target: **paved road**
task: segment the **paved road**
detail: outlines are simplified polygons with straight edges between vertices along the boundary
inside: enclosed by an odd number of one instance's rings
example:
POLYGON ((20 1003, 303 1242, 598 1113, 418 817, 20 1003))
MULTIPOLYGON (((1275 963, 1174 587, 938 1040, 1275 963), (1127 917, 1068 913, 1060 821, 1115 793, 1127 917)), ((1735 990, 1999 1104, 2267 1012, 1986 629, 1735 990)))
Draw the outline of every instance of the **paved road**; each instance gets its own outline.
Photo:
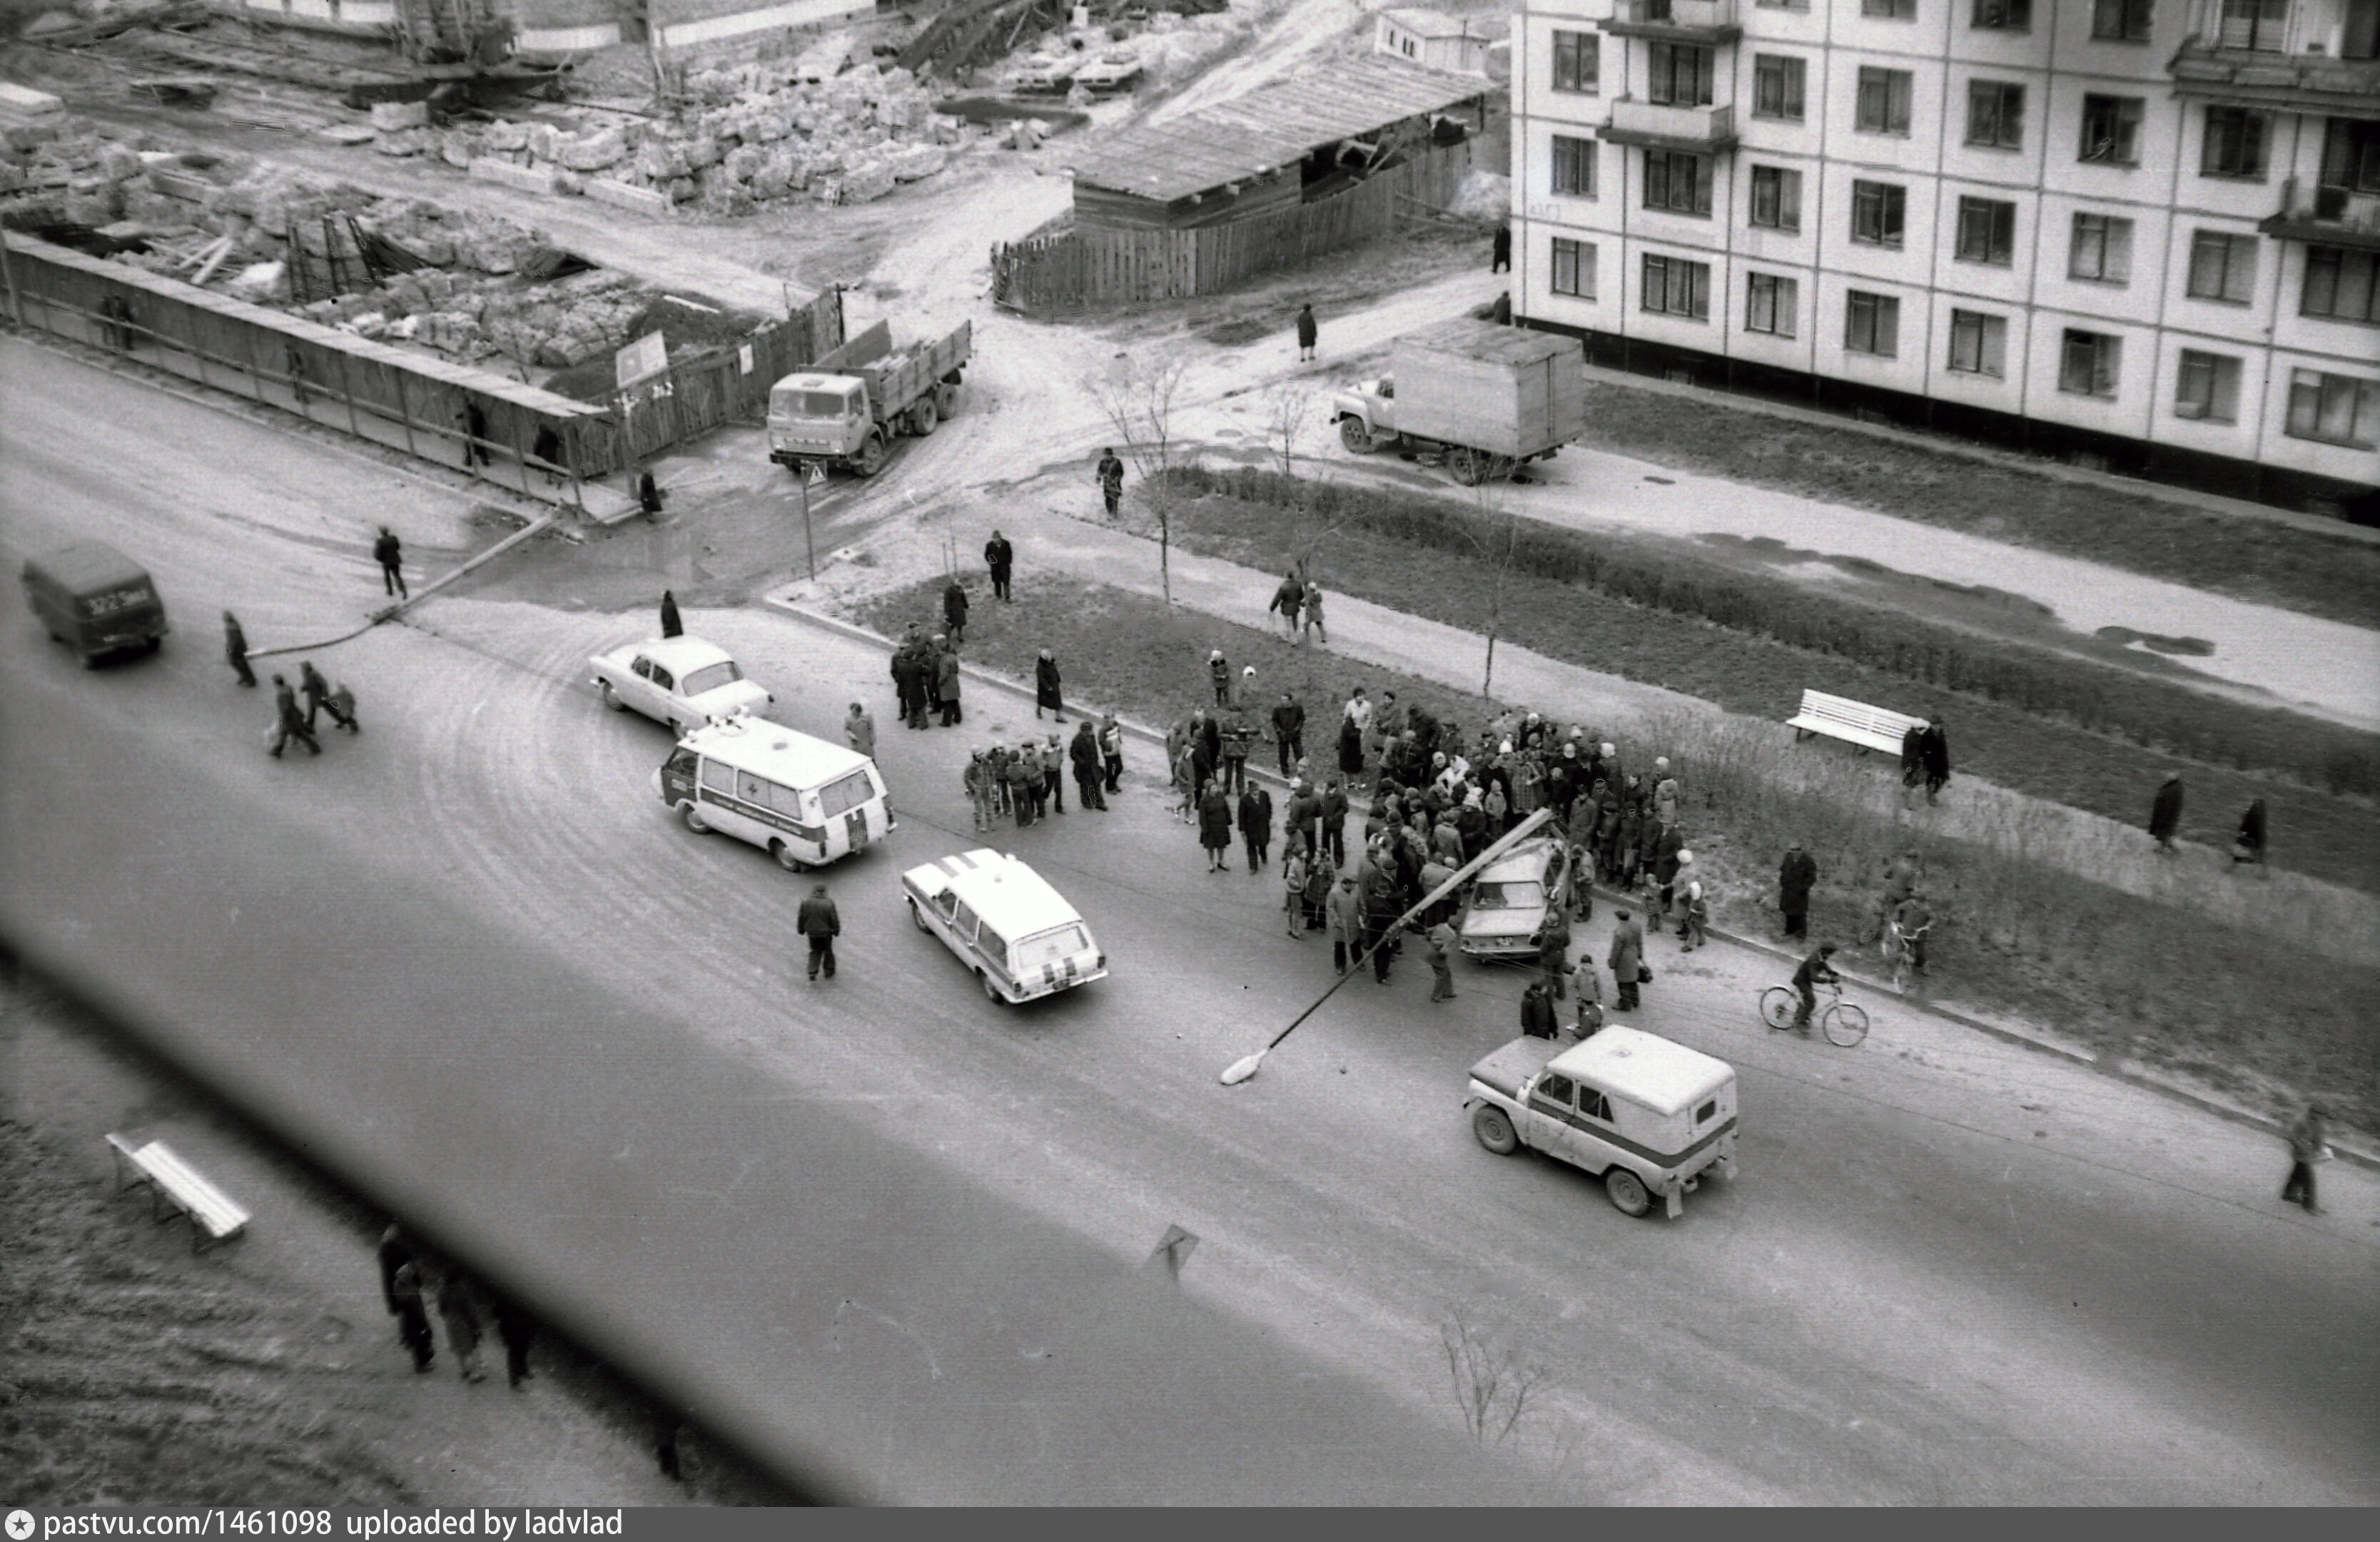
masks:
MULTIPOLYGON (((1245 1087, 1220 1089, 1214 1075, 1321 986, 1319 945, 1280 936, 1269 876, 1209 875, 1144 783, 1117 807, 1000 839, 1050 873, 1099 927, 1116 977, 1040 1011, 996 1010, 893 904, 899 865, 970 844, 956 781, 966 744, 1030 727, 1029 704, 976 695, 966 731, 879 734, 904 827, 892 844, 832 872, 846 915, 844 977, 829 989, 799 983, 790 919, 805 886, 753 849, 674 825, 646 786, 665 735, 595 705, 580 661, 649 622, 505 599, 512 565, 580 561, 561 546, 523 552, 332 661, 363 698, 367 732, 314 761, 263 759, 261 706, 214 662, 212 611, 268 594, 276 626, 341 632, 374 596, 356 538, 242 516, 251 502, 435 521, 398 487, 340 502, 345 463, 49 361, 0 423, 0 558, 87 524, 141 542, 189 625, 161 659, 84 675, 20 617, 0 631, 0 835, 7 925, 105 965, 119 1001, 187 1022, 185 1051, 243 1077, 299 1138, 366 1161, 475 1245, 508 1250, 578 1325, 782 1455, 832 1438, 854 1492, 956 1497, 980 1474, 1014 1471, 999 1494, 1475 1493, 1449 1402, 1438 1335, 1456 1313, 1495 1328, 1551 1374, 1510 1461, 1556 1493, 1616 1500, 2369 1502, 2380 1495, 2380 1336, 2374 1332, 2380 1194, 2363 1173, 2333 1170, 2327 1219, 2277 1208, 2278 1156, 2261 1136, 1884 1003, 1861 1050, 1765 1040, 1748 1013, 1769 961, 1658 944, 1645 1025, 1726 1056, 1743 1074, 1743 1177, 1694 1196, 1681 1223, 1626 1221, 1582 1174, 1477 1148, 1458 1109, 1463 1067, 1510 1035, 1517 979, 1469 969, 1455 1006, 1430 1010, 1410 963, 1389 988, 1354 982, 1245 1087), (1141 1257, 1169 1221, 1200 1234, 1184 1292, 1239 1329, 1181 1328, 1201 1378, 1167 1357, 1112 1371, 1124 1298, 1087 1324, 1034 1320, 1018 1293, 1072 1300, 1101 1267, 1141 1257), (1132 1479, 1092 1470, 1099 1419, 1126 1403, 1236 1463, 1132 1479), (210 467, 204 502, 149 465, 210 467), (100 450, 93 424, 138 419, 141 440, 100 450), (1291 1439, 1322 1408, 1333 1428, 1291 1439)), ((780 692, 785 722, 826 732, 856 693, 889 713, 880 657, 768 613, 691 613, 780 692)))

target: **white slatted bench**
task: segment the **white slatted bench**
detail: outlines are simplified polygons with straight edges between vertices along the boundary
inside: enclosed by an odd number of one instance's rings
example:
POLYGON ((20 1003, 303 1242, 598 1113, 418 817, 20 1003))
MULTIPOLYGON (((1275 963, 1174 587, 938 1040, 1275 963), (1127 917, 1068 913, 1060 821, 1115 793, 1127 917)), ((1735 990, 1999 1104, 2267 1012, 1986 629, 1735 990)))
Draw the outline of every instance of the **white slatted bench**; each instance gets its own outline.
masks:
POLYGON ((152 1141, 137 1147, 125 1136, 111 1132, 106 1137, 112 1152, 119 1192, 127 1181, 143 1184, 151 1190, 153 1220, 164 1220, 180 1215, 191 1223, 193 1252, 206 1240, 225 1241, 239 1235, 251 1217, 162 1141, 152 1141))
POLYGON ((1822 734, 1899 757, 1907 730, 1925 727, 1926 720, 1805 688, 1797 715, 1788 721, 1788 725, 1797 730, 1797 737, 1822 734))

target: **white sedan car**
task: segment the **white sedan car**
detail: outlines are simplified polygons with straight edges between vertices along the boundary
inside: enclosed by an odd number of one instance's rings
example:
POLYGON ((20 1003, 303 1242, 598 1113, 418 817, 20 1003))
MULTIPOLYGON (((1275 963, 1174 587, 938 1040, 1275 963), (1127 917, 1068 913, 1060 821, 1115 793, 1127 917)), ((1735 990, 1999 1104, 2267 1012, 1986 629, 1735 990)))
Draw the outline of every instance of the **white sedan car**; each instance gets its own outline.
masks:
POLYGON ((755 710, 774 701, 772 693, 745 677, 735 661, 718 646, 689 635, 623 646, 590 659, 595 684, 605 705, 615 710, 634 710, 686 734, 741 710, 755 710))

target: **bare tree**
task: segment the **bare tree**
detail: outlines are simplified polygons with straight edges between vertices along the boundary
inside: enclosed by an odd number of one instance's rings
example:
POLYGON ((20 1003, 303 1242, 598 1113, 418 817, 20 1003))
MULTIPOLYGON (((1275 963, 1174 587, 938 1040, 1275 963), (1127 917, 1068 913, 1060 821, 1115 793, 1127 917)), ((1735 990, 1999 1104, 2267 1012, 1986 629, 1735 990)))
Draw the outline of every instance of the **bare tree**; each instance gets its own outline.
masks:
POLYGON ((1292 383, 1275 387, 1266 397, 1267 448, 1291 493, 1292 501, 1287 506, 1291 517, 1293 569, 1301 582, 1309 578, 1311 562, 1324 541, 1348 523, 1349 516, 1328 520, 1319 513, 1321 490, 1329 485, 1327 477, 1299 475, 1300 443, 1311 421, 1318 394, 1313 387, 1292 383))
POLYGON ((1545 1364, 1525 1358, 1521 1349, 1471 1320, 1457 1307, 1441 1328, 1441 1348, 1449 1368, 1454 1400, 1475 1443, 1503 1442, 1523 1423, 1552 1373, 1545 1364))
POLYGON ((1147 361, 1133 354, 1117 354, 1106 374, 1087 376, 1082 383, 1116 434, 1140 475, 1145 494, 1160 523, 1161 590, 1170 606, 1170 513, 1173 491, 1164 473, 1170 468, 1173 448, 1172 429, 1178 396, 1187 367, 1186 357, 1174 353, 1147 361))
POLYGON ((1482 690, 1482 698, 1492 698, 1493 667, 1509 577, 1517 544, 1519 514, 1494 481, 1484 478, 1471 486, 1471 499, 1477 517, 1460 526, 1475 552, 1493 567, 1494 576, 1486 630, 1486 654, 1482 690))

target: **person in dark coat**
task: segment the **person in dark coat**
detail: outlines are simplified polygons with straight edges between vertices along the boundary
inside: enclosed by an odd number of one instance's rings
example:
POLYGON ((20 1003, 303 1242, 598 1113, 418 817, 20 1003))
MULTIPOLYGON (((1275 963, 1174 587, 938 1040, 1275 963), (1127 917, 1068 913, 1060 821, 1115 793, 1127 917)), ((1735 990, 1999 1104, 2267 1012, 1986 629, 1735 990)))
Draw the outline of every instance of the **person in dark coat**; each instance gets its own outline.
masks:
POLYGON ((1342 721, 1338 747, 1338 761, 1341 771, 1350 777, 1360 775, 1364 768, 1362 729, 1354 717, 1345 715, 1342 721))
POLYGON ((516 1390, 523 1381, 533 1377, 528 1357, 535 1336, 535 1322, 527 1311, 508 1295, 494 1294, 490 1305, 497 1335, 505 1351, 508 1385, 516 1390))
POLYGON ((1232 832, 1232 813, 1230 801, 1217 783, 1209 782, 1197 805, 1201 844, 1208 853, 1210 872, 1224 870, 1232 832))
POLYGON ((1301 362, 1315 359, 1318 334, 1318 325, 1313 314, 1311 303, 1303 305, 1295 320, 1295 331, 1301 362))
POLYGON ((994 598, 1004 602, 1013 600, 1010 588, 1014 561, 1013 545, 996 527, 983 550, 994 598))
POLYGON ((353 693, 343 682, 334 686, 323 701, 324 710, 329 713, 335 726, 342 728, 353 735, 359 735, 359 722, 357 716, 356 698, 353 693))
POLYGON ((1232 669, 1220 649, 1210 650, 1208 668, 1214 703, 1218 708, 1230 708, 1233 703, 1232 669))
POLYGON ((1125 472, 1123 464, 1111 448, 1103 448, 1094 475, 1101 490, 1106 516, 1111 519, 1118 516, 1125 472))
POLYGON ((1062 723, 1067 721, 1063 715, 1060 672, 1050 650, 1044 649, 1039 651, 1036 665, 1036 718, 1039 719, 1045 708, 1052 712, 1056 722, 1062 723))
POLYGON ((1272 710, 1270 716, 1272 735, 1277 747, 1281 774, 1285 778, 1293 774, 1297 765, 1304 758, 1303 732, 1305 719, 1305 709, 1297 701, 1293 692, 1283 691, 1281 702, 1272 710))
POLYGON ((382 526, 373 547, 373 555, 382 573, 385 594, 409 600, 409 595, 401 571, 402 558, 401 541, 389 527, 382 526))
POLYGON ((411 1354, 417 1374, 429 1372, 434 1359, 434 1340, 423 1297, 423 1281, 419 1260, 409 1256, 394 1272, 389 1289, 399 1321, 399 1338, 411 1354))
POLYGON ((662 637, 666 638, 676 637, 683 635, 683 626, 678 606, 671 590, 665 589, 661 601, 659 613, 662 637))
POLYGON ((1566 998, 1571 936, 1566 917, 1558 910, 1548 922, 1540 941, 1538 962, 1544 986, 1553 1001, 1560 1002, 1566 998))
POLYGON ((2323 1213, 2317 1202, 2315 1166, 2332 1154, 2326 1141, 2326 1115, 2323 1107, 2311 1105, 2303 1117, 2289 1133, 2292 1165, 2280 1196, 2283 1202, 2300 1204, 2310 1215, 2323 1213))
POLYGON ((898 714, 905 727, 916 730, 924 726, 924 693, 919 677, 921 662, 916 647, 916 639, 912 637, 894 650, 890 663, 890 673, 895 686, 898 714))
POLYGON ((2147 831, 2157 843, 2157 850, 2166 855, 2179 855, 2174 838, 2178 831, 2184 803, 2184 790, 2181 773, 2176 771, 2167 777, 2155 796, 2147 831))
POLYGON ((1805 937, 1810 895, 1817 878, 1817 868, 1814 859, 1797 844, 1791 846, 1780 863, 1779 879, 1780 910, 1783 915, 1784 934, 1789 937, 1805 937))
POLYGON ((837 971, 832 941, 840 931, 839 913, 824 883, 815 885, 811 895, 803 901, 797 912, 796 931, 808 941, 808 977, 813 983, 818 980, 822 967, 826 977, 832 979, 837 971))
POLYGON ((1510 294, 1509 290, 1500 292, 1491 306, 1489 318, 1494 324, 1508 326, 1512 324, 1512 308, 1510 294))
POLYGON ((1508 223, 1499 226, 1493 236, 1491 252, 1491 273, 1502 272, 1509 273, 1511 269, 1512 245, 1512 239, 1511 226, 1508 223))
POLYGON ((1298 631, 1298 616, 1303 605, 1304 582, 1293 570, 1286 573, 1269 604, 1269 613, 1281 614, 1289 639, 1294 644, 1298 631))
POLYGON ((1267 865, 1272 833, 1273 804, 1269 791, 1253 783, 1246 783, 1238 799, 1238 819, 1250 873, 1267 865))
POLYGON ((1900 752, 1901 778, 1905 787, 1913 789, 1920 785, 1924 773, 1924 750, 1925 724, 1912 722, 1904 729, 1900 752))
POLYGON ((400 1307, 395 1287, 395 1278, 399 1268, 416 1258, 415 1249, 400 1225, 392 1222, 382 1232, 376 1248, 376 1256, 386 1309, 393 1317, 399 1315, 400 1307))
POLYGON ((1079 720, 1076 732, 1068 745, 1068 755, 1075 775, 1080 807, 1087 809, 1106 810, 1103 759, 1090 719, 1079 720))
POLYGON ((1390 855, 1376 849, 1366 856, 1358 884, 1363 903, 1363 953, 1372 960, 1377 983, 1389 983, 1390 965, 1397 952, 1393 929, 1403 910, 1398 876, 1390 855))
POLYGON ((969 606, 968 596, 959 580, 954 576, 949 582, 943 593, 943 604, 948 639, 954 645, 962 644, 969 606))
POLYGON ((242 628, 235 614, 226 609, 224 613, 225 658, 243 687, 254 687, 258 683, 248 659, 249 647, 242 628))
POLYGON ((491 458, 486 444, 488 426, 483 409, 475 399, 467 398, 457 416, 462 425, 465 437, 462 464, 467 469, 475 465, 489 465, 491 458))
POLYGON ((268 752, 274 758, 280 758, 287 745, 293 738, 306 745, 312 754, 320 756, 321 749, 298 703, 295 692, 283 675, 274 674, 276 721, 275 735, 268 752))
POLYGON ((540 422, 534 436, 530 453, 551 485, 558 485, 562 481, 564 469, 560 465, 563 450, 562 438, 552 424, 540 422))
POLYGON ((2235 840, 2232 855, 2235 865, 2244 863, 2261 867, 2265 862, 2267 834, 2265 800, 2260 798, 2252 801, 2242 816, 2235 840))
POLYGON ((960 669, 955 645, 945 646, 933 662, 933 693, 941 707, 940 723, 943 726, 958 725, 962 721, 960 669))
POLYGON ((1938 794, 1950 778, 1950 768, 1946 732, 1941 716, 1937 714, 1931 717, 1921 736, 1920 753, 1925 790, 1928 803, 1938 802, 1938 794))
POLYGON ((305 721, 310 733, 315 730, 319 715, 326 706, 331 691, 330 683, 310 661, 302 661, 300 667, 299 692, 304 700, 305 721))
POLYGON ((1350 802, 1343 784, 1339 779, 1331 779, 1323 791, 1319 814, 1322 839, 1327 844, 1332 865, 1342 868, 1346 865, 1345 825, 1350 810, 1350 802))
POLYGON ((1643 929, 1628 909, 1615 911, 1615 928, 1606 964, 1613 972, 1617 990, 1616 1011, 1634 1010, 1639 1004, 1640 974, 1643 963, 1644 944, 1643 929))
POLYGON ((1523 1036, 1552 1040, 1559 1035, 1552 1000, 1543 981, 1532 981, 1525 989, 1520 1002, 1520 1021, 1523 1036))
POLYGON ((462 1379, 474 1383, 485 1378, 479 1361, 479 1347, 483 1335, 480 1321, 472 1299, 468 1284, 460 1271, 449 1267, 436 1292, 436 1305, 462 1379))
POLYGON ((1798 996, 1798 1007, 1791 1026, 1803 1037, 1809 1037, 1812 1018, 1815 1009, 1817 985, 1838 982, 1840 978, 1831 966, 1831 958, 1838 950, 1834 943, 1821 945, 1803 961, 1792 977, 1791 985, 1798 996))
POLYGON ((664 497, 651 467, 647 466, 640 468, 636 483, 636 491, 639 510, 648 518, 656 516, 663 510, 664 497))
POLYGON ((1019 829, 1029 827, 1038 818, 1038 804, 1033 794, 1033 778, 1038 766, 1038 756, 1032 756, 1030 745, 1026 745, 1005 759, 1002 774, 1007 789, 1009 807, 1019 829))

